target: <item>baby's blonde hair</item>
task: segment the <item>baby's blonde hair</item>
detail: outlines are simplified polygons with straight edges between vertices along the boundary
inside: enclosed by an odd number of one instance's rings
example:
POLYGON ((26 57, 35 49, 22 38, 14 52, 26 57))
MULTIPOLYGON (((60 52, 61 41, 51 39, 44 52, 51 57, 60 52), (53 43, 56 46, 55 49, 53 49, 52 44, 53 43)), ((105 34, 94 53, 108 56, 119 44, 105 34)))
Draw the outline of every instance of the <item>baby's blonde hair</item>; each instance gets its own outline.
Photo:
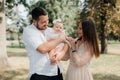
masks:
POLYGON ((62 20, 60 18, 58 19, 53 20, 53 24, 58 23, 56 22, 62 23, 62 20))

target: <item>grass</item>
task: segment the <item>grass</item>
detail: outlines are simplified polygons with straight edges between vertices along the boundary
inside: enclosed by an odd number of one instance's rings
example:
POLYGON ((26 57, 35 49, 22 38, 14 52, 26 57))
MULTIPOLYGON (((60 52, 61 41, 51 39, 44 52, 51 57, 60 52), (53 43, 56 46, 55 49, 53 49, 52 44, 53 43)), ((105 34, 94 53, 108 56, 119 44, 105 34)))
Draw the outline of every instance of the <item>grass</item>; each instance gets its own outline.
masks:
POLYGON ((23 56, 27 56, 26 51, 26 49, 24 48, 17 48, 19 47, 15 48, 8 47, 7 50, 8 55, 9 57, 14 56, 20 56, 18 57, 23 56))
POLYGON ((28 73, 28 70, 26 69, 19 69, 17 70, 5 70, 4 73, 0 73, 0 80, 28 80, 27 75, 24 75, 28 73))
POLYGON ((94 79, 97 80, 119 80, 120 78, 120 61, 119 63, 120 59, 120 55, 112 55, 106 54, 108 55, 101 55, 101 56, 98 60, 94 59, 92 60, 91 65, 92 71, 94 75, 94 79))
MULTIPOLYGON (((108 47, 108 52, 110 53, 106 54, 102 54, 98 59, 93 58, 91 62, 91 70, 93 74, 94 80, 120 80, 120 61, 119 63, 120 59, 120 44, 109 44, 108 47)), ((28 74, 29 64, 29 60, 27 56, 26 51, 24 48, 16 48, 18 47, 14 48, 9 47, 7 48, 8 56, 10 58, 8 58, 10 65, 9 67, 4 69, 5 68, 1 69, 0 70, 0 80, 28 80, 28 74)), ((69 63, 69 61, 65 61, 67 62, 61 62, 65 70, 63 74, 65 78, 65 74, 69 63)))

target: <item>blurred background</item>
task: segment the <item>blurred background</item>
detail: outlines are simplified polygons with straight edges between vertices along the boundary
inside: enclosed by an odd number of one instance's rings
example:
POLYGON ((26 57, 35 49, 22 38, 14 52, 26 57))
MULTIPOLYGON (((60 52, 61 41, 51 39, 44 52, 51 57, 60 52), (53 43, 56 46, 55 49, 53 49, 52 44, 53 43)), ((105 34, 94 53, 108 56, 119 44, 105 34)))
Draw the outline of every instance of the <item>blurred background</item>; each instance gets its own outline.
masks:
MULTIPOLYGON (((31 16, 30 14, 32 9, 37 6, 45 8, 48 12, 49 20, 49 27, 52 27, 52 21, 55 19, 61 18, 63 22, 65 31, 67 35, 76 38, 77 35, 76 32, 77 27, 80 20, 91 17, 93 18, 96 24, 97 31, 98 35, 99 45, 101 51, 101 55, 100 58, 96 59, 94 58, 91 63, 91 69, 92 71, 94 76, 94 80, 120 80, 120 29, 120 0, 0 0, 0 73, 0 80, 27 80, 28 78, 29 62, 26 50, 22 40, 22 35, 24 28, 31 24, 31 16)), ((67 62, 60 62, 62 63, 65 70, 63 74, 65 75, 69 61, 65 61, 67 62)))

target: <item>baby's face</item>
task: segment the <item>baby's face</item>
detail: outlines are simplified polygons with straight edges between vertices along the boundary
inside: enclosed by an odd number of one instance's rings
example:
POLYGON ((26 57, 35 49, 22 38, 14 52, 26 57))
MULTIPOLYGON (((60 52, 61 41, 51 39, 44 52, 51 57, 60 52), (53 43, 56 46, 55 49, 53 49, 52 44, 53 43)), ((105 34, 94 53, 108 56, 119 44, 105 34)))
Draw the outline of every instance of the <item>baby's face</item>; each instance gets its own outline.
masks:
POLYGON ((56 32, 62 32, 63 28, 63 24, 58 22, 54 24, 53 28, 55 31, 56 32))

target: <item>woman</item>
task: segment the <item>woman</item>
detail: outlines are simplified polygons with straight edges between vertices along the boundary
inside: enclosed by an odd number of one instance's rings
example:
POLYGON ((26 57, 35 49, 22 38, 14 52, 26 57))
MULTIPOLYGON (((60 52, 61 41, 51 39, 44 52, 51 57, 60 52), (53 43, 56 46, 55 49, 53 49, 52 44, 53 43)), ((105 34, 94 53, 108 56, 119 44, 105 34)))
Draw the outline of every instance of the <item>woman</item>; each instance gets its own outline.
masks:
POLYGON ((77 30, 78 36, 78 40, 76 41, 72 38, 68 38, 68 42, 69 41, 71 45, 70 58, 70 64, 69 64, 66 76, 66 80, 93 80, 93 77, 91 72, 90 71, 89 64, 93 56, 97 57, 95 58, 99 57, 100 51, 99 53, 99 48, 97 38, 95 26, 94 22, 90 19, 89 20, 85 20, 80 23, 78 28, 77 30))

